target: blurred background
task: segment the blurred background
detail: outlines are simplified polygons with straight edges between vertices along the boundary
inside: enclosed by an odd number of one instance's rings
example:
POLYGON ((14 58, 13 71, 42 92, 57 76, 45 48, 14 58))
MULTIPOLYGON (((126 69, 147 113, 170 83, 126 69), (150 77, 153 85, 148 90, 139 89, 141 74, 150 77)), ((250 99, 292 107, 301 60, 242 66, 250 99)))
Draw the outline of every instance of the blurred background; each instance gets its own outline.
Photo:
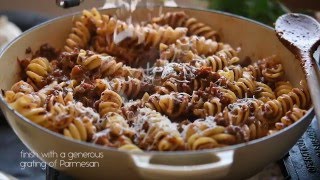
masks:
MULTIPOLYGON (((64 9, 56 5, 56 0, 27 0, 29 1, 21 0, 0 0, 0 15, 6 16, 6 18, 0 18, 0 26, 2 30, 0 28, 0 46, 10 41, 11 39, 19 34, 18 28, 14 28, 7 26, 4 28, 7 24, 7 19, 15 24, 23 31, 24 31, 35 25, 57 16, 71 13, 94 7, 106 7, 104 8, 112 7, 117 0, 85 0, 78 6, 72 8, 64 9), (11 33, 3 33, 5 28, 7 32, 9 27, 11 33)), ((320 0, 303 0, 305 1, 297 0, 175 0, 176 4, 179 6, 188 7, 205 8, 233 13, 239 15, 256 20, 262 23, 272 26, 276 19, 276 18, 285 13, 290 12, 296 12, 308 14, 314 17, 320 21, 320 0)), ((141 5, 145 2, 157 4, 162 4, 173 0, 139 0, 141 5)), ((129 0, 121 0, 124 1, 131 1, 129 0)))
MULTIPOLYGON (((21 33, 21 31, 25 31, 31 27, 54 17, 75 12, 94 7, 102 7, 106 8, 110 7, 114 7, 114 3, 118 0, 85 0, 78 6, 72 8, 64 9, 56 5, 56 0, 27 0, 29 1, 21 0, 0 0, 0 16, 6 16, 0 18, 0 49, 8 42, 21 33), (13 27, 14 25, 6 22, 7 20, 11 21, 19 27, 13 27)), ((314 17, 320 21, 320 0, 303 0, 305 1, 297 0, 174 0, 177 5, 185 7, 192 7, 217 10, 232 13, 256 20, 262 23, 272 26, 276 19, 276 18, 285 13, 290 12, 296 12, 308 14, 314 17)), ((143 0, 139 0, 141 5, 145 2, 157 4, 162 4, 173 0, 143 0)), ((129 0, 121 0, 124 1, 131 1, 129 0)))
MULTIPOLYGON (((320 11, 320 1, 318 0, 248 0, 175 0, 176 3, 181 6, 197 7, 202 8, 207 8, 225 11, 233 13, 257 20, 267 24, 272 24, 278 16, 284 13, 289 11, 296 12, 301 12, 313 15, 317 14, 317 10, 320 11)), ((11 11, 26 12, 36 13, 40 16, 45 17, 52 17, 60 15, 78 11, 84 8, 101 7, 105 4, 106 0, 84 0, 80 5, 80 6, 68 9, 61 9, 55 5, 55 0, 27 0, 29 1, 21 0, 0 0, 0 11, 5 12, 11 11)), ((156 1, 165 1, 163 0, 153 0, 156 1)), ((107 0, 111 2, 115 0, 107 0)))
MULTIPOLYGON (((79 11, 86 8, 99 7, 111 7, 114 0, 109 0, 107 5, 105 0, 85 0, 77 7, 66 9, 59 8, 56 4, 56 0, 0 0, 0 45, 7 43, 22 32, 40 23, 48 20, 54 17, 79 11)), ((235 0, 175 0, 178 6, 202 8, 206 8, 228 12, 236 14, 253 19, 265 24, 272 26, 278 16, 288 12, 298 12, 307 14, 312 16, 320 21, 320 0, 235 0)), ((2 146, 0 149, 0 180, 2 180, 1 171, 3 171, 21 179, 45 179, 45 171, 41 170, 42 169, 31 168, 27 171, 21 171, 19 168, 19 154, 21 150, 29 151, 27 149, 15 135, 7 124, 4 118, 0 116, 0 136, 2 140, 2 146)), ((164 0, 156 0, 162 4, 164 0)), ((152 1, 150 0, 141 0, 144 1, 152 1)))
POLYGON ((305 1, 297 0, 240 0, 242 1, 234 0, 207 0, 208 6, 211 9, 216 9, 236 14, 244 16, 261 22, 272 26, 276 19, 281 15, 288 12, 296 12, 308 14, 316 17, 317 11, 320 11, 320 0, 303 0, 305 1))

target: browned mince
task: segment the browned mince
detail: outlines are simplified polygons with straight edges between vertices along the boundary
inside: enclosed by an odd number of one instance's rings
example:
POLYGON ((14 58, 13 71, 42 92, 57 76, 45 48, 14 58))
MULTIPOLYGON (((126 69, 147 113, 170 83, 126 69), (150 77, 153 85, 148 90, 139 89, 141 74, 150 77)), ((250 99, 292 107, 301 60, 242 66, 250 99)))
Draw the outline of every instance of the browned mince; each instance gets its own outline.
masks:
POLYGON ((19 63, 21 71, 20 72, 20 76, 22 80, 26 81, 27 79, 26 69, 29 64, 30 60, 26 59, 20 59, 22 60, 17 59, 17 60, 19 63))
POLYGON ((184 126, 185 126, 191 123, 192 122, 188 119, 185 119, 181 121, 178 125, 178 130, 180 133, 184 130, 183 127, 184 126))
POLYGON ((249 141, 249 137, 246 137, 244 131, 238 126, 229 125, 226 129, 229 134, 230 132, 230 134, 235 136, 236 138, 236 142, 239 142, 240 143, 249 141))
POLYGON ((230 125, 230 123, 231 122, 227 121, 226 120, 222 113, 218 113, 215 118, 215 120, 216 124, 222 126, 226 127, 230 125))
POLYGON ((212 85, 205 90, 206 93, 211 95, 211 96, 219 98, 222 105, 227 105, 231 103, 231 100, 226 97, 215 84, 210 84, 212 85))
POLYGON ((76 63, 79 51, 77 50, 76 50, 70 53, 66 52, 62 52, 58 59, 57 68, 61 69, 64 73, 64 74, 68 74, 69 77, 72 70, 76 65, 76 63))
POLYGON ((247 56, 243 58, 241 62, 241 66, 243 66, 244 67, 252 64, 252 59, 248 56, 247 56))
POLYGON ((52 60, 57 59, 60 53, 60 52, 51 46, 47 44, 44 44, 40 46, 39 50, 36 51, 33 58, 38 57, 44 57, 48 59, 49 61, 52 60))
POLYGON ((79 101, 83 103, 84 105, 85 106, 92 107, 97 109, 97 105, 96 101, 98 101, 100 97, 101 92, 99 92, 99 91, 93 84, 84 82, 82 83, 74 89, 74 98, 79 101))
POLYGON ((137 60, 138 63, 133 64, 132 67, 137 67, 148 68, 148 64, 149 64, 149 67, 153 66, 153 65, 158 58, 160 57, 159 54, 160 54, 158 49, 154 48, 149 48, 146 52, 144 49, 144 51, 139 53, 137 60), (147 62, 149 63, 145 63, 146 62, 147 62))

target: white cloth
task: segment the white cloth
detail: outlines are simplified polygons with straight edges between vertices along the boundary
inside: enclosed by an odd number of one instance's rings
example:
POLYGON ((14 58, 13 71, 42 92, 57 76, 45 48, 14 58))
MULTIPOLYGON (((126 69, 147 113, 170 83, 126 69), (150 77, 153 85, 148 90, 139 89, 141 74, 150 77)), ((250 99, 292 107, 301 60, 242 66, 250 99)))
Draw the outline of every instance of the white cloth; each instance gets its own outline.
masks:
POLYGON ((8 43, 16 37, 20 35, 22 33, 20 29, 14 24, 8 21, 7 17, 5 16, 0 16, 0 50, 8 43))
POLYGON ((0 179, 3 180, 17 180, 17 179, 10 175, 4 173, 0 171, 0 179))

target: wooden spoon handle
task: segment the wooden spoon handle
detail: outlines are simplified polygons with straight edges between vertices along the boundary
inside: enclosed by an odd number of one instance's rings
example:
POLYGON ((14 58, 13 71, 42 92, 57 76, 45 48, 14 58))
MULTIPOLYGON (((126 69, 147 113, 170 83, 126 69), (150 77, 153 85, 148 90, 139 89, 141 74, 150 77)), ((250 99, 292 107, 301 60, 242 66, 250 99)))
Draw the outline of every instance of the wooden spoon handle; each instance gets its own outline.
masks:
POLYGON ((304 65, 306 76, 307 81, 309 88, 310 93, 313 104, 316 117, 318 121, 318 127, 320 127, 320 72, 316 63, 310 56, 304 56, 303 61, 304 59, 306 63, 304 65))

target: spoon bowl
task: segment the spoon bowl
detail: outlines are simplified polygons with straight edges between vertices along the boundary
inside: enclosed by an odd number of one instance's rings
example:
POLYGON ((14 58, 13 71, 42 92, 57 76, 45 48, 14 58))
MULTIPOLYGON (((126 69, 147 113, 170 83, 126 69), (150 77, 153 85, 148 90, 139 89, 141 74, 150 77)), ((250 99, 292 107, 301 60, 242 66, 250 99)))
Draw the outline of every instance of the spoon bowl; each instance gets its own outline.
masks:
POLYGON ((297 47, 301 50, 313 50, 312 47, 318 43, 320 39, 320 24, 314 19, 306 15, 301 14, 297 14, 291 13, 292 14, 287 14, 280 17, 278 19, 276 22, 276 26, 275 27, 276 31, 282 40, 285 40, 293 46, 297 47))

